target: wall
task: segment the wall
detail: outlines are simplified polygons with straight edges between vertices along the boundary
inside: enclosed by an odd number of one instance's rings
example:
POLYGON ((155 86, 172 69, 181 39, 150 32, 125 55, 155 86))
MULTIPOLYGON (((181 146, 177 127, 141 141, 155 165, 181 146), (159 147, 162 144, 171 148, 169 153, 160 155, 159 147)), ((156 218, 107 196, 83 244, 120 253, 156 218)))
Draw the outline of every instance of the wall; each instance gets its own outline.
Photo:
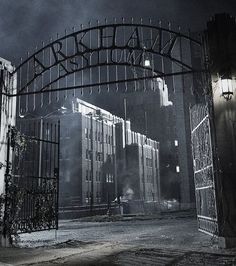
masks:
MULTIPOLYGON (((1 165, 0 172, 0 195, 4 194, 5 184, 4 180, 5 178, 6 165, 7 145, 7 139, 8 125, 15 125, 16 113, 16 98, 9 98, 1 93, 1 111, 0 118, 1 122, 0 123, 0 161, 1 165)), ((1 58, 0 59, 0 86, 1 92, 5 92, 9 89, 12 93, 16 91, 16 75, 11 76, 9 75, 14 69, 10 62, 1 58)), ((7 245, 7 241, 0 236, 1 240, 0 245, 7 245)))

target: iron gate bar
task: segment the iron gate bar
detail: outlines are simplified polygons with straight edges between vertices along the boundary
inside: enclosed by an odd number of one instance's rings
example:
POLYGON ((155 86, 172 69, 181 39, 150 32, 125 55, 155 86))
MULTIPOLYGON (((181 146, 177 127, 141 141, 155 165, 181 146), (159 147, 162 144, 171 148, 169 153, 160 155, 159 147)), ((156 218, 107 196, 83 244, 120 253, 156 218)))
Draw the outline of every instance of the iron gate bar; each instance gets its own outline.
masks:
POLYGON ((50 90, 38 91, 24 92, 20 94, 16 93, 17 94, 11 94, 5 93, 3 92, 2 94, 9 97, 13 97, 27 95, 32 95, 37 94, 48 93, 58 91, 63 91, 77 89, 81 89, 85 88, 94 87, 111 84, 116 84, 121 83, 130 82, 149 79, 166 77, 184 75, 198 73, 207 73, 207 71, 205 70, 196 70, 192 71, 188 71, 171 73, 170 73, 162 75, 155 75, 143 77, 136 78, 132 78, 125 80, 126 79, 114 81, 104 82, 89 84, 79 85, 75 86, 71 86, 53 89, 51 87, 50 90))
MULTIPOLYGON (((4 218, 4 234, 10 235, 16 233, 22 233, 47 230, 54 229, 58 229, 58 207, 59 185, 59 167, 60 121, 54 127, 50 126, 52 130, 48 132, 49 127, 42 123, 37 127, 35 122, 32 129, 29 123, 29 127, 21 127, 22 131, 28 134, 40 135, 42 138, 23 134, 18 131, 19 139, 23 138, 27 143, 24 150, 18 150, 18 146, 13 143, 14 139, 10 127, 8 132, 7 167, 5 175, 6 195, 6 200, 4 218), (46 160, 45 165, 40 164, 37 156, 30 152, 39 153, 40 146, 42 150, 42 163, 46 160), (11 146, 14 147, 13 151, 14 155, 11 172, 10 169, 10 155, 11 146), (41 130, 47 132, 47 136, 44 140, 44 134, 41 135, 41 130), (43 168, 40 176, 39 173, 39 167, 43 168), (53 153, 54 157, 49 156, 50 152, 53 153)), ((30 122, 26 120, 25 122, 30 122)))
MULTIPOLYGON (((151 69, 147 67, 140 65, 129 63, 121 63, 117 62, 115 63, 101 63, 97 64, 87 65, 85 67, 79 68, 75 70, 70 70, 70 73, 67 69, 65 72, 67 73, 64 75, 62 75, 50 82, 41 89, 41 91, 55 83, 63 78, 78 72, 88 69, 90 69, 103 66, 109 67, 110 66, 130 66, 139 68, 151 71, 151 69)), ((48 71, 49 70, 53 67, 58 65, 59 67, 63 61, 58 61, 55 65, 51 66, 41 73, 33 78, 26 84, 21 89, 17 94, 18 95, 23 95, 22 90, 23 92, 26 88, 28 92, 28 88, 34 81, 37 77, 42 76, 43 76, 44 72, 48 71)), ((176 60, 170 57, 162 55, 163 56, 186 68, 190 70, 192 74, 192 72, 198 72, 207 71, 202 69, 198 70, 193 69, 189 66, 185 64, 181 63, 181 61, 176 60)), ((153 69, 154 74, 155 73, 161 73, 160 76, 158 77, 163 77, 167 75, 155 69, 153 69)), ((182 74, 186 71, 183 71, 179 72, 176 73, 171 75, 182 74)), ((143 78, 138 78, 137 80, 145 79, 145 77, 143 78)), ((129 82, 129 79, 125 79, 125 81, 129 82)), ((108 80, 106 84, 110 84, 108 80)), ((153 52, 153 54, 155 54, 160 55, 158 54, 153 52)), ((28 93, 25 93, 25 95, 28 95, 28 93)), ((103 50, 99 50, 97 51, 101 51, 103 50)), ((9 95, 13 95, 15 94, 11 94, 9 95)), ((119 82, 119 81, 120 80, 116 81, 119 82)), ((145 51, 148 52, 150 51, 145 51)))
MULTIPOLYGON (((59 181, 60 165, 60 143, 59 143, 58 144, 57 148, 58 146, 57 159, 58 171, 57 176, 58 180, 57 187, 58 185, 57 189, 58 187, 56 198, 57 198, 56 203, 56 209, 57 215, 56 224, 56 228, 58 231, 58 222, 59 218, 58 220, 59 210, 59 181)), ((58 142, 59 142, 60 142, 60 120, 58 120, 58 124, 57 131, 58 142)))
MULTIPOLYGON (((26 175, 23 177, 28 178, 37 179, 41 178, 39 179, 47 179, 48 180, 49 179, 54 180, 58 179, 55 177, 41 176, 36 176, 26 175)), ((12 175, 15 177, 20 177, 20 174, 19 176, 17 175, 12 175)))
POLYGON ((58 141, 44 140, 38 138, 32 137, 28 138, 31 140, 33 140, 41 142, 55 144, 59 144, 59 142, 58 141))
POLYGON ((216 235, 219 233, 218 222, 218 212, 216 203, 215 184, 212 143, 211 142, 211 133, 209 112, 207 106, 202 104, 193 106, 190 110, 191 138, 192 144, 192 148, 194 171, 195 193, 196 197, 197 213, 198 224, 199 230, 211 235, 216 235))
MULTIPOLYGON (((128 66, 137 67, 148 70, 152 70, 148 67, 146 67, 140 64, 134 64, 129 62, 125 63, 117 62, 107 63, 91 64, 91 62, 84 67, 82 67, 75 70, 70 69, 70 70, 66 69, 65 72, 67 72, 66 76, 71 75, 71 74, 85 70, 103 66, 109 67, 110 66, 128 66)), ((42 72, 39 74, 35 74, 34 78, 33 78, 20 89, 19 94, 26 89, 28 90, 28 88, 34 81, 37 77, 42 76, 43 78, 43 74, 47 71, 51 69, 55 66, 59 65, 69 59, 72 59, 79 55, 75 54, 77 55, 69 56, 63 60, 59 60, 49 67, 44 67, 42 72)), ((159 53, 148 49, 147 50, 146 48, 145 53, 152 53, 152 54, 161 56, 175 62, 175 63, 192 71, 194 71, 194 69, 190 66, 186 64, 181 61, 171 57, 171 56, 164 54, 159 53)), ((83 54, 89 54, 89 58, 91 61, 91 56, 92 56, 94 52, 107 51, 112 51, 112 49, 118 49, 116 48, 104 48, 102 49, 91 49, 85 53, 83 54)), ((47 84, 47 86, 56 82, 62 78, 65 77, 63 76, 58 76, 60 77, 47 84)), ((144 50, 142 49, 133 48, 132 50, 142 51, 144 54, 144 50)), ((156 69, 153 69, 154 72, 159 73, 161 72, 156 69)), ((120 48, 120 50, 124 50, 128 48, 126 48, 120 48)), ((129 60, 129 57, 125 59, 129 60)), ((164 73, 161 74, 164 75, 164 73)))
MULTIPOLYGON (((95 64, 91 66, 87 66, 83 68, 81 68, 75 71, 67 73, 64 75, 62 75, 57 78, 52 82, 48 83, 47 85, 43 86, 39 92, 43 92, 46 89, 50 87, 50 86, 63 78, 73 74, 84 70, 98 67, 103 66, 125 66, 138 67, 153 72, 153 75, 136 78, 119 80, 102 82, 94 83, 83 85, 80 86, 86 86, 86 85, 90 86, 94 86, 99 84, 102 85, 106 85, 111 84, 128 82, 142 80, 155 78, 172 76, 189 74, 202 72, 206 72, 206 70, 202 69, 198 70, 194 70, 192 69, 188 71, 182 71, 171 73, 161 73, 161 72, 154 69, 154 71, 147 67, 142 67, 139 65, 124 63, 117 63, 113 64, 109 63, 105 64, 106 63, 102 64, 95 64), (156 74, 159 73, 161 74, 156 74)), ((22 91, 28 86, 31 84, 27 84, 18 94, 23 95, 22 91)), ((71 88, 67 86, 66 88, 71 88)), ((60 88, 56 90, 61 90, 60 88)), ((50 89, 51 91, 55 89, 50 89)), ((29 93, 25 93, 26 95, 29 93)))

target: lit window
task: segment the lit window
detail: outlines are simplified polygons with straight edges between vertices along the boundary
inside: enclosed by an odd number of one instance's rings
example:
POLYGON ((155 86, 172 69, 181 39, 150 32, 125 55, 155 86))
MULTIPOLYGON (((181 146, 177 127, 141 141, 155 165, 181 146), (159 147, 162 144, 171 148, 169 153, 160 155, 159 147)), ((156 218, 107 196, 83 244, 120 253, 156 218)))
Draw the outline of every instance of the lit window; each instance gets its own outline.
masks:
POLYGON ((87 190, 86 194, 86 198, 85 199, 86 203, 89 203, 89 192, 87 190))
POLYGON ((176 172, 179 173, 180 171, 180 167, 178 166, 176 166, 176 172))
POLYGON ((149 59, 145 59, 144 64, 145 67, 150 67, 151 65, 151 63, 149 59))
POLYGON ((174 143, 177 148, 178 145, 178 140, 175 140, 174 143))

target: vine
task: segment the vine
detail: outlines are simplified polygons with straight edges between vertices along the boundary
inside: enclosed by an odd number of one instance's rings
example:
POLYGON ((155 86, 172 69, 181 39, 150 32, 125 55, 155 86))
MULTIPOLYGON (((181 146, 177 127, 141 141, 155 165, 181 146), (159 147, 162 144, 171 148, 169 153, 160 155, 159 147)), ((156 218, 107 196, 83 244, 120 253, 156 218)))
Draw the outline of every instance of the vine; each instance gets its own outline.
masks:
POLYGON ((1 195, 0 200, 0 210, 5 210, 0 217, 0 232, 9 239, 10 244, 17 243, 19 237, 18 232, 20 231, 25 233, 29 233, 36 230, 55 228, 56 217, 57 213, 56 205, 57 179, 55 178, 48 179, 42 178, 30 180, 26 173, 27 172, 24 168, 24 163, 26 152, 30 153, 30 144, 37 143, 37 141, 19 132, 16 127, 10 127, 8 137, 10 140, 9 150, 10 146, 13 152, 12 163, 8 161, 6 165, 5 183, 6 187, 6 195, 1 195), (24 212, 29 212, 27 204, 25 204, 29 198, 31 202, 31 207, 30 214, 25 217, 24 212))
MULTIPOLYGON (((9 239, 10 244, 13 244, 14 240, 16 243, 19 237, 18 232, 18 224, 19 214, 21 210, 24 199, 25 191, 19 186, 19 182, 16 182, 12 174, 13 170, 12 163, 7 161, 7 164, 0 163, 0 167, 6 167, 5 182, 6 187, 7 191, 6 190, 6 195, 0 195, 0 233, 9 239)), ((12 126, 9 130, 8 134, 8 138, 10 138, 10 146, 8 149, 11 147, 14 153, 14 165, 16 171, 23 170, 19 168, 20 166, 20 162, 23 158, 23 154, 27 148, 27 136, 20 134, 16 127, 12 126)))

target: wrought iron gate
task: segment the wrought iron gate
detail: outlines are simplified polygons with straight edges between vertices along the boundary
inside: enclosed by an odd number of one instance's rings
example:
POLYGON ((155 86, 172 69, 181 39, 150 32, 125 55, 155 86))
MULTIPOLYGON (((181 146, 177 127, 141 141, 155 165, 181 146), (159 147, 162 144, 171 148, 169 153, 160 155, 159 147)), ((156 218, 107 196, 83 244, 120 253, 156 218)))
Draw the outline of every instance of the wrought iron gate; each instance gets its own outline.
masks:
POLYGON ((197 215, 199 230, 214 235, 218 235, 218 225, 217 212, 216 199, 215 186, 214 171, 213 156, 211 131, 210 120, 208 109, 205 105, 200 104, 194 106, 190 109, 191 129, 192 150, 193 156, 195 190, 197 213, 197 215))
POLYGON ((5 234, 11 235, 15 233, 31 232, 58 228, 58 200, 59 178, 59 160, 60 124, 44 123, 42 118, 32 123, 28 120, 21 122, 19 128, 13 127, 9 127, 8 135, 7 152, 8 153, 7 160, 5 180, 6 190, 6 196, 4 221, 5 225, 5 234))

